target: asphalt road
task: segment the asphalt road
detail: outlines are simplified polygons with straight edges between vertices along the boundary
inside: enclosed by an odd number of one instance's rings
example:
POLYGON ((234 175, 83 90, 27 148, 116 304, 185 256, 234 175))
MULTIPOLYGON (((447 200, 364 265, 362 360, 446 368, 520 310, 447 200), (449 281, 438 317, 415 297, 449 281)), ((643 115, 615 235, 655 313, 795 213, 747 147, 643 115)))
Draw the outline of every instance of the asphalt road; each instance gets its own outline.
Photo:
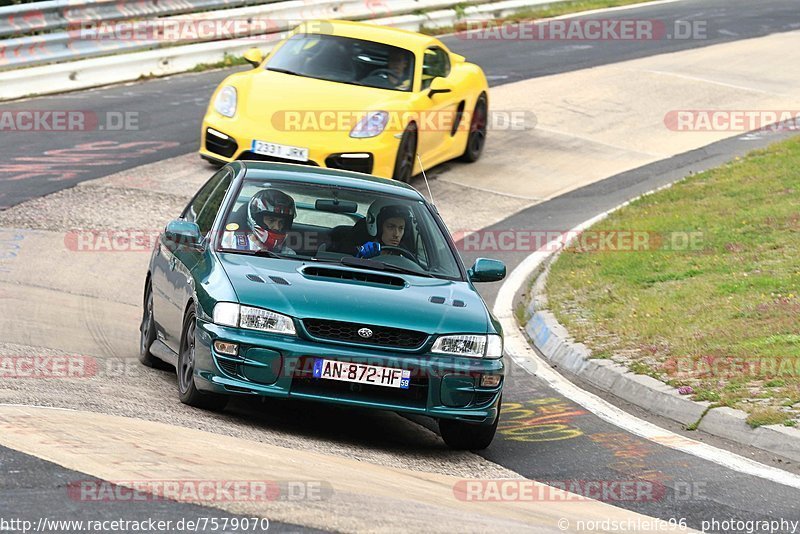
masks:
MULTIPOLYGON (((62 467, 47 461, 0 446, 0 519, 9 522, 9 527, 0 527, 0 531, 22 532, 25 525, 12 521, 32 521, 33 525, 27 526, 28 533, 37 527, 40 518, 45 522, 39 532, 57 532, 61 533, 91 531, 100 532, 100 529, 86 529, 89 521, 109 520, 118 521, 122 529, 103 529, 108 532, 156 532, 155 528, 139 528, 138 524, 153 525, 160 523, 165 527, 162 532, 185 532, 195 529, 186 527, 187 521, 209 526, 215 518, 219 524, 236 519, 243 524, 247 518, 230 514, 218 509, 164 500, 117 500, 93 501, 80 499, 78 485, 102 484, 102 481, 62 467)), ((256 527, 244 530, 260 534, 267 532, 297 533, 322 532, 315 529, 274 522, 264 522, 256 527)))
MULTIPOLYGON (((557 482, 594 481, 649 481, 665 487, 657 498, 615 501, 611 503, 667 520, 684 518, 696 529, 704 519, 800 519, 800 491, 741 474, 636 437, 605 422, 555 393, 539 380, 513 368, 504 401, 505 412, 499 436, 484 456, 529 478, 557 482)), ((201 115, 212 89, 227 72, 213 72, 2 105, 0 109, 86 109, 98 114, 140 111, 141 125, 138 131, 73 133, 58 135, 26 133, 4 134, 0 140, 0 153, 11 156, 0 162, 0 206, 10 206, 99 176, 196 150, 201 115)), ((494 85, 656 54, 800 28, 800 12, 796 1, 751 2, 738 0, 703 0, 644 7, 600 18, 643 18, 661 20, 671 29, 675 20, 706 22, 706 39, 590 43, 551 41, 479 41, 450 36, 446 40, 453 49, 483 66, 494 85)), ((754 140, 732 139, 605 180, 515 214, 492 229, 564 230, 645 191, 722 162, 775 139, 766 137, 754 140)), ((58 479, 58 468, 0 449, 0 470, 6 474, 12 465, 30 462, 30 472, 43 472, 37 494, 43 495, 58 479)), ((344 420, 334 432, 345 440, 363 433, 356 418, 344 420)), ((45 509, 69 511, 69 502, 42 505, 30 498, 32 516, 45 509)), ((244 403, 235 409, 241 417, 256 416, 257 408, 244 403)), ((487 285, 482 289, 488 303, 493 303, 498 285, 487 285)), ((523 256, 500 255, 512 270, 523 256)), ((184 516, 190 511, 174 509, 169 512, 184 516)), ((305 428, 314 424, 296 423, 305 428)))
MULTIPOLYGON (((88 111, 85 124, 97 124, 97 130, 62 132, 4 132, 0 139, 0 153, 5 156, 0 164, 0 209, 74 185, 79 182, 197 150, 201 120, 213 90, 232 70, 186 75, 71 94, 0 104, 0 111, 88 111), (125 130, 118 129, 126 116, 135 118, 125 130)), ((450 36, 443 39, 449 47, 483 67, 492 86, 653 55, 700 47, 800 28, 797 0, 774 0, 754 2, 746 0, 689 0, 584 17, 609 21, 652 20, 658 30, 652 40, 606 40, 602 41, 495 39, 488 32, 485 39, 475 39, 473 34, 450 36)))

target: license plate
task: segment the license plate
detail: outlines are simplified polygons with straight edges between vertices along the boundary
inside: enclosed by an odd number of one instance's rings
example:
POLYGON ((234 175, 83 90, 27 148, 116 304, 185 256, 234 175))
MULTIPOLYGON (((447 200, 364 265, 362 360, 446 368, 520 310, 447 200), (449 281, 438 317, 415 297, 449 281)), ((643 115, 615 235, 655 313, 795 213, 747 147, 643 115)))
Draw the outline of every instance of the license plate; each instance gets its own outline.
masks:
POLYGON ((374 385, 405 389, 409 389, 410 377, 410 370, 405 370, 394 368, 322 359, 316 359, 314 364, 313 375, 316 378, 326 379, 374 385))
POLYGON ((303 162, 307 162, 309 158, 308 156, 309 152, 308 148, 305 148, 266 142, 264 141, 254 140, 252 143, 252 152, 263 155, 303 162))

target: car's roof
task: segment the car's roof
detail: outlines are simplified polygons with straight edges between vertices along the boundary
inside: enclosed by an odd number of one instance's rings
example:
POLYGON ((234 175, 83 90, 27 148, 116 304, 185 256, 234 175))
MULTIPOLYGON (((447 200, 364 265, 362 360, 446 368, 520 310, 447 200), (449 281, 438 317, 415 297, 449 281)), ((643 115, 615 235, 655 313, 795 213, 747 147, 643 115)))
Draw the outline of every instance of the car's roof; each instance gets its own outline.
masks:
POLYGON ((409 185, 397 181, 354 172, 294 164, 253 161, 237 161, 230 164, 238 174, 239 169, 244 169, 244 179, 293 181, 324 185, 331 185, 358 189, 408 198, 414 200, 425 199, 418 191, 409 185))
POLYGON ((438 40, 433 37, 407 30, 369 23, 340 20, 320 20, 306 23, 307 32, 327 34, 379 42, 389 45, 412 50, 426 47, 438 40))

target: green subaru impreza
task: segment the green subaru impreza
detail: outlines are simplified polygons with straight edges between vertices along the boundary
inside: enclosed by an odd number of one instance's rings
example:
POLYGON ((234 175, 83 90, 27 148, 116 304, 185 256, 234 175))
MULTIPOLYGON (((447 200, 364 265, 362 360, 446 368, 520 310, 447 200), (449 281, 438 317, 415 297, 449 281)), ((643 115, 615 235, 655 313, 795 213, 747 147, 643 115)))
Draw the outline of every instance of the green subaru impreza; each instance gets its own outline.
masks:
POLYGON ((472 283, 502 280, 506 269, 500 261, 481 259, 466 270, 435 207, 409 185, 355 173, 276 163, 235 162, 222 168, 199 190, 178 219, 169 222, 153 250, 145 283, 139 359, 149 367, 164 362, 177 367, 179 400, 193 406, 220 410, 231 395, 258 395, 302 399, 419 414, 437 418, 444 441, 453 448, 482 449, 493 440, 499 416, 504 371, 502 331, 472 283))

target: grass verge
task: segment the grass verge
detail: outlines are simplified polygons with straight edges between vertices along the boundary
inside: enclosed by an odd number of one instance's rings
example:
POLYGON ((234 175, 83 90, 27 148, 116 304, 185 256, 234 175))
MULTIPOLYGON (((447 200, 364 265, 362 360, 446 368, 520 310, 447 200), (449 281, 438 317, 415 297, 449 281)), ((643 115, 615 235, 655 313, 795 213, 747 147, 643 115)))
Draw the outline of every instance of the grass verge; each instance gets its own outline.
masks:
POLYGON ((565 251, 552 267, 547 289, 550 306, 560 322, 596 353, 611 354, 613 360, 675 386, 691 385, 697 398, 741 409, 753 414, 751 424, 787 423, 800 417, 800 183, 800 138, 794 138, 710 171, 689 178, 664 191, 643 198, 620 210, 583 235, 595 238, 632 230, 639 239, 638 251, 630 244, 617 251, 583 242, 565 251))

